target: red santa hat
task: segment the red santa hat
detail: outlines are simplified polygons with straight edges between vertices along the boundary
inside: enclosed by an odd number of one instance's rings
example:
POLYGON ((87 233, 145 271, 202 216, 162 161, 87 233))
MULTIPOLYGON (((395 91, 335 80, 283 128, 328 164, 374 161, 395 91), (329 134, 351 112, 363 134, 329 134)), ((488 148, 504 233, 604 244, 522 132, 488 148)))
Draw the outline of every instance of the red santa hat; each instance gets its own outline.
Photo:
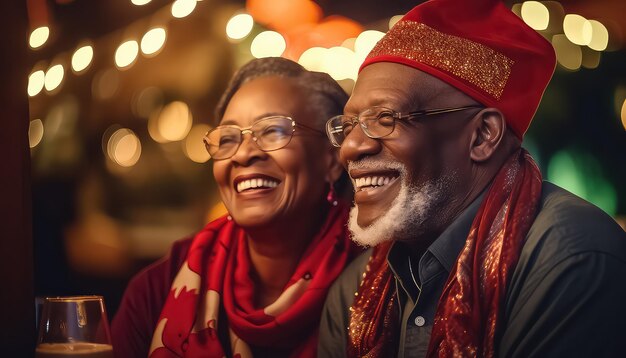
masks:
POLYGON ((408 65, 441 79, 485 105, 501 110, 514 133, 521 139, 526 131, 536 111, 544 91, 554 71, 556 60, 554 49, 550 43, 513 13, 499 0, 430 0, 413 8, 381 39, 369 54, 360 69, 377 62, 392 62, 408 65))

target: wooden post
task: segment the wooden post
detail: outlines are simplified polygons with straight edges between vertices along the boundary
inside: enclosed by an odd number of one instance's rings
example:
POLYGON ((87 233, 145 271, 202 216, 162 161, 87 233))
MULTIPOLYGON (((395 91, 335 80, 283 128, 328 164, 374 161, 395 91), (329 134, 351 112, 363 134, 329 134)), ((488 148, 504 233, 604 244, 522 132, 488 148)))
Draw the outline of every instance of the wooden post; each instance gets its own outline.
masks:
POLYGON ((28 112, 27 81, 29 72, 28 47, 28 24, 25 1, 0 1, 0 10, 0 164, 0 285, 0 355, 4 357, 33 357, 35 336, 33 284, 33 254, 31 226, 30 157, 28 141, 29 116, 28 112))

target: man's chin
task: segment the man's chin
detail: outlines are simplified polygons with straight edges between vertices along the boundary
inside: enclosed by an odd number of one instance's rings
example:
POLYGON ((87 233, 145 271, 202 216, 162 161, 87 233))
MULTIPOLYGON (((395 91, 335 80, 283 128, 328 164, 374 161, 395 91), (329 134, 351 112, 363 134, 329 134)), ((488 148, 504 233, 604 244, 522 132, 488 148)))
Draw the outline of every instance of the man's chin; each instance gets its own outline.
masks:
POLYGON ((364 223, 359 220, 363 217, 359 212, 358 205, 351 208, 348 224, 348 227, 351 233, 351 239, 358 244, 365 247, 372 247, 392 239, 392 237, 384 235, 379 229, 375 219, 362 220, 364 223))
POLYGON ((372 208, 355 205, 350 212, 348 227, 352 234, 352 240, 360 245, 368 247, 374 246, 390 240, 397 240, 401 241, 417 239, 427 228, 427 218, 433 214, 436 206, 444 199, 444 187, 433 183, 425 184, 418 188, 402 185, 397 197, 384 210, 377 212, 375 217, 368 216, 375 213, 372 208), (362 214, 359 209, 363 210, 362 214))

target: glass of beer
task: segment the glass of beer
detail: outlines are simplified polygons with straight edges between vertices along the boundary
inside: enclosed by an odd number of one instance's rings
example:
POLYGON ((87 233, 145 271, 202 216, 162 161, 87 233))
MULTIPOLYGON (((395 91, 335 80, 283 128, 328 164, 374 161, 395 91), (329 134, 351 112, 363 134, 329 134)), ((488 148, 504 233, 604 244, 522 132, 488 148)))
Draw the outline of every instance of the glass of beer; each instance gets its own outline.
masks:
POLYGON ((106 358, 113 358, 113 353, 107 316, 103 298, 99 296, 73 296, 69 297, 46 297, 43 303, 36 350, 36 358, 52 357, 57 358, 63 357, 106 358))

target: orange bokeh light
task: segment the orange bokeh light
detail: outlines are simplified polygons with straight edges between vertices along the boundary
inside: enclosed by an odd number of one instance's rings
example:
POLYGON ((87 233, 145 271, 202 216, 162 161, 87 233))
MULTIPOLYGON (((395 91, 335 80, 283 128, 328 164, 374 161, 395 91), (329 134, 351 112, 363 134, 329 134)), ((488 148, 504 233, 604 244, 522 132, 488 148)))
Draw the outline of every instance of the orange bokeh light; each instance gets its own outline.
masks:
POLYGON ((306 24, 315 24, 322 18, 322 10, 316 3, 310 0, 246 0, 246 10, 256 21, 279 32, 286 32, 296 27, 306 24))
POLYGON ((334 15, 326 18, 315 27, 312 32, 312 36, 319 41, 315 46, 326 47, 340 46, 347 38, 356 37, 363 31, 363 27, 358 23, 353 20, 342 16, 334 15))
POLYGON ((304 51, 312 47, 319 47, 330 48, 336 46, 340 46, 346 39, 356 37, 363 31, 363 27, 358 23, 352 20, 342 16, 329 16, 316 25, 298 26, 284 33, 287 43, 287 49, 284 56, 291 59, 297 60, 304 51))

